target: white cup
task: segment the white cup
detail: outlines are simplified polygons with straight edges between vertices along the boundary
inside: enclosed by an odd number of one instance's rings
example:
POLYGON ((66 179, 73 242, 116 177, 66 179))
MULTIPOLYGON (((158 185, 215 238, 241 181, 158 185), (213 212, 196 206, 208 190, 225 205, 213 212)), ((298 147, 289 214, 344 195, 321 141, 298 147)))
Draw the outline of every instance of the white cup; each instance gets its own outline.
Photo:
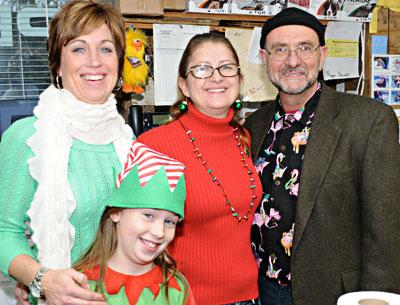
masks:
POLYGON ((362 299, 357 302, 361 305, 390 305, 389 303, 383 300, 379 299, 374 299, 371 298, 367 299, 362 299))

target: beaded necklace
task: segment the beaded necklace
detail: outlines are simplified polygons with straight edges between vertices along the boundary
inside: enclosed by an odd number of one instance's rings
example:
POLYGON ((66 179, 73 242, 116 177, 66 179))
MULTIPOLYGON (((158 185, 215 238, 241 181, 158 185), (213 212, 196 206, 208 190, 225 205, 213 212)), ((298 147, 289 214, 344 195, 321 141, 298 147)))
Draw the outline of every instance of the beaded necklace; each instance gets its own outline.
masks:
POLYGON ((182 122, 178 120, 185 132, 193 146, 193 152, 195 159, 198 159, 201 164, 211 178, 211 180, 216 186, 220 188, 226 204, 230 210, 233 217, 237 219, 239 222, 248 220, 248 216, 254 206, 255 201, 257 197, 255 193, 255 180, 253 176, 253 173, 250 169, 245 157, 245 152, 242 148, 243 146, 240 141, 238 132, 238 128, 233 128, 233 132, 234 138, 237 143, 237 147, 239 151, 241 156, 241 160, 245 167, 249 176, 250 186, 249 186, 252 192, 251 200, 247 212, 243 215, 241 217, 234 207, 229 199, 226 191, 222 185, 220 180, 214 174, 212 169, 208 166, 208 161, 204 159, 200 150, 196 143, 196 138, 192 134, 192 130, 186 128, 182 122))

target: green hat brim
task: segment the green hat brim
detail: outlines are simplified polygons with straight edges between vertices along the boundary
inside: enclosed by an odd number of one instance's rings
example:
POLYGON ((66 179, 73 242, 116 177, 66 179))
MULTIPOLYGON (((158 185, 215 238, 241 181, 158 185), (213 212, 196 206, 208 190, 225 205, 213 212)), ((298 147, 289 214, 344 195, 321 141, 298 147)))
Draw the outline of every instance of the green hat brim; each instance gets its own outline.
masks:
POLYGON ((184 204, 186 196, 185 180, 184 175, 181 175, 175 188, 173 191, 171 191, 164 165, 155 174, 143 187, 140 185, 140 181, 138 173, 138 166, 135 164, 122 182, 119 188, 114 190, 106 203, 106 206, 126 208, 142 208, 163 209, 174 213, 178 215, 182 218, 184 217, 184 204))

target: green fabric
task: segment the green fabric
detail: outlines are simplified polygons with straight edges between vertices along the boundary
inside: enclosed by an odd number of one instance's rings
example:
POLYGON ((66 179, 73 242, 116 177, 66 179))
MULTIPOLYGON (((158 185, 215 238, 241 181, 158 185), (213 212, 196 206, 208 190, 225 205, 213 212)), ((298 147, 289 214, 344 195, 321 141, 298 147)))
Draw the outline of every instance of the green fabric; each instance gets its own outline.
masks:
MULTIPOLYGON (((0 257, 0 269, 6 274, 11 261, 16 255, 25 254, 35 257, 37 251, 29 246, 24 232, 26 228, 25 222, 29 220, 26 213, 30 206, 38 183, 30 176, 27 161, 34 154, 25 142, 35 131, 34 127, 35 117, 31 117, 15 122, 2 136, 0 147, 0 242, 1 246, 0 257)), ((104 208, 105 201, 110 195, 115 186, 114 172, 119 172, 121 168, 119 161, 112 144, 104 145, 90 145, 74 139, 70 152, 68 171, 68 179, 76 201, 77 206, 70 220, 75 229, 75 241, 72 250, 72 260, 74 261, 83 254, 92 241, 97 230, 100 218, 104 208)))
POLYGON ((141 187, 138 174, 138 166, 134 164, 134 166, 122 182, 119 188, 114 190, 110 198, 107 202, 108 206, 127 208, 150 208, 167 210, 177 214, 183 218, 184 216, 184 205, 186 193, 184 175, 181 176, 173 192, 171 192, 167 176, 164 167, 161 167, 147 183, 144 187, 141 187))
MULTIPOLYGON (((145 288, 138 301, 135 305, 147 305, 151 304, 156 305, 166 305, 164 291, 161 289, 156 299, 154 300, 154 296, 150 289, 145 288)), ((170 305, 182 305, 185 295, 184 284, 179 278, 175 277, 178 283, 181 288, 181 292, 173 288, 169 288, 169 297, 170 305)), ((103 294, 104 294, 107 300, 108 305, 134 305, 129 303, 125 293, 125 289, 126 288, 122 287, 118 294, 110 295, 104 290, 103 294)), ((96 281, 89 281, 90 288, 93 292, 95 288, 96 281)))

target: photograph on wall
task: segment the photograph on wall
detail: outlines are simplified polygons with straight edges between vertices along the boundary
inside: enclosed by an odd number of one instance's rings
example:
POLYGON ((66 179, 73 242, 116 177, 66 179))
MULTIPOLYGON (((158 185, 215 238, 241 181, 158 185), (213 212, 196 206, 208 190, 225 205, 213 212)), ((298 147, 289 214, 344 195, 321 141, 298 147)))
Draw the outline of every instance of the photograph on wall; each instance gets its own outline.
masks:
POLYGON ((372 22, 372 12, 377 3, 378 0, 311 0, 310 8, 309 12, 316 16, 320 19, 331 20, 351 21, 360 22, 372 22))
POLYGON ((389 87, 389 75, 379 74, 381 75, 374 75, 374 80, 373 80, 375 88, 376 89, 390 88, 389 87))
POLYGON ((378 0, 344 0, 342 6, 342 10, 341 19, 349 21, 368 22, 372 22, 372 12, 374 8, 377 4, 378 0))
POLYGON ((228 14, 229 12, 229 1, 227 0, 189 0, 188 3, 188 11, 191 12, 209 13, 224 14, 228 14))
POLYGON ((373 69, 378 70, 378 69, 381 70, 381 69, 386 70, 388 69, 389 60, 388 56, 374 56, 373 61, 373 69))
POLYGON ((378 101, 381 102, 386 103, 384 104, 389 104, 389 91, 387 90, 374 90, 373 93, 373 98, 378 101))
POLYGON ((391 78, 392 84, 392 88, 397 89, 399 89, 400 91, 400 74, 396 74, 398 75, 392 75, 392 80, 391 78))
POLYGON ((389 58, 389 68, 393 71, 397 71, 400 75, 400 55, 394 55, 389 58))
POLYGON ((341 20, 341 13, 343 2, 345 0, 312 0, 310 6, 309 12, 314 15, 318 17, 317 18, 321 19, 330 20, 341 20))
POLYGON ((271 0, 261 0, 257 1, 251 0, 233 0, 231 3, 230 12, 233 14, 259 15, 268 15, 269 11, 268 10, 268 5, 271 0))
POLYGON ((400 55, 390 55, 386 54, 382 55, 377 54, 372 56, 372 63, 371 88, 371 97, 378 101, 383 102, 390 105, 400 105, 400 55))
POLYGON ((305 10, 305 11, 309 11, 310 7, 310 0, 288 0, 288 7, 294 7, 305 10))
POLYGON ((231 4, 230 9, 230 13, 235 14, 258 15, 273 15, 281 11, 286 5, 287 0, 232 0, 230 4, 231 4))
POLYGON ((392 90, 391 95, 391 101, 392 105, 400 105, 400 90, 392 90))
POLYGON ((270 1, 268 8, 269 15, 275 15, 288 6, 288 1, 286 0, 274 0, 270 1))

